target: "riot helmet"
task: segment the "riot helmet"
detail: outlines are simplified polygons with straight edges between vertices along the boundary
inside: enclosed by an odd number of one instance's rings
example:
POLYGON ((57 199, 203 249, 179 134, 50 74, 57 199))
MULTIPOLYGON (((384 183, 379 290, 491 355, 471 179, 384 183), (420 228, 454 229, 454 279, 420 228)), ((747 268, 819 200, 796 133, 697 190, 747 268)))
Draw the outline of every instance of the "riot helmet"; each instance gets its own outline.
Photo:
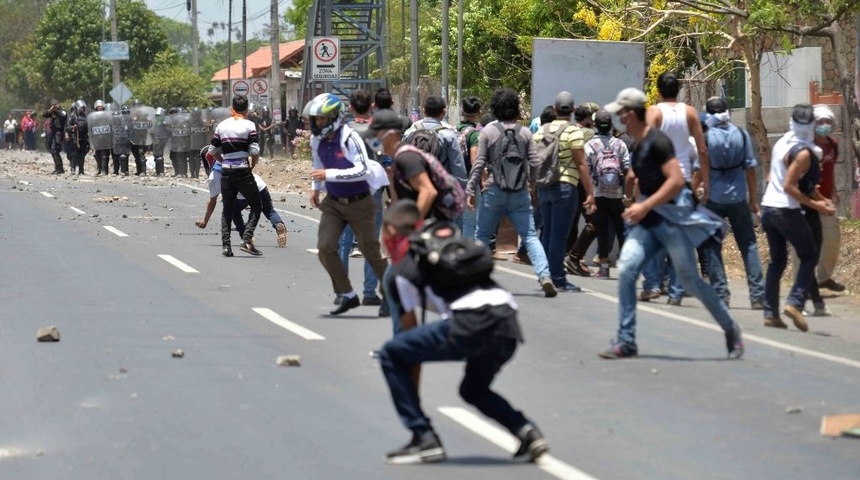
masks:
POLYGON ((308 103, 305 108, 305 113, 310 119, 310 128, 313 135, 326 137, 339 128, 343 124, 344 114, 343 116, 344 109, 343 102, 336 95, 329 93, 324 93, 316 97, 308 103), (318 125, 316 121, 316 117, 322 117, 326 119, 324 124, 318 125))
POLYGON ((103 100, 99 99, 94 104, 94 110, 97 111, 101 110, 105 110, 106 108, 105 102, 103 100))
POLYGON ((79 99, 74 103, 73 107, 79 114, 87 112, 86 111, 87 107, 86 103, 83 99, 79 99))
POLYGON ((298 115, 298 110, 295 106, 291 106, 288 111, 288 115, 293 118, 297 117, 298 115))
POLYGON ((157 107, 155 110, 155 116, 164 116, 165 114, 165 110, 161 107, 157 107))

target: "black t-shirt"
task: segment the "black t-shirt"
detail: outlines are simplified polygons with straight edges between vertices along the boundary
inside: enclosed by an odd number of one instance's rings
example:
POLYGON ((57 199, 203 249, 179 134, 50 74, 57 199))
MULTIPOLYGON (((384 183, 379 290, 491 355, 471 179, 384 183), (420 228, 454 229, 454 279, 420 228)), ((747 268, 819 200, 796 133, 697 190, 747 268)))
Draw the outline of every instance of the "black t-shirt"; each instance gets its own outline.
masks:
POLYGON ((394 156, 393 160, 394 176, 395 181, 394 186, 398 198, 417 200, 418 194, 409 183, 409 180, 422 173, 429 173, 423 158, 420 154, 410 151, 404 151, 394 156))
POLYGON ((631 166, 638 180, 639 189, 644 195, 649 196, 657 192, 666 179, 662 171, 663 164, 675 157, 674 149, 670 138, 656 128, 651 128, 642 140, 634 145, 631 155, 631 166))

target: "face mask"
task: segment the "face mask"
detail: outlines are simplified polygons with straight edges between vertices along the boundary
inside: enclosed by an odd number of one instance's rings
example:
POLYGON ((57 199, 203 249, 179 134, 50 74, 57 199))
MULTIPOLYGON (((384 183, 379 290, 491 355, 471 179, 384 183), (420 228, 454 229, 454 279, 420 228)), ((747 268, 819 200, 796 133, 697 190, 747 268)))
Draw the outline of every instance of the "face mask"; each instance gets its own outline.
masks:
POLYGON ((832 125, 824 124, 820 125, 815 126, 815 134, 819 136, 824 137, 828 136, 832 131, 832 125))
POLYGON ((810 142, 814 141, 814 135, 815 125, 811 123, 809 124, 801 124, 797 123, 792 119, 790 122, 790 128, 797 138, 803 141, 810 142))

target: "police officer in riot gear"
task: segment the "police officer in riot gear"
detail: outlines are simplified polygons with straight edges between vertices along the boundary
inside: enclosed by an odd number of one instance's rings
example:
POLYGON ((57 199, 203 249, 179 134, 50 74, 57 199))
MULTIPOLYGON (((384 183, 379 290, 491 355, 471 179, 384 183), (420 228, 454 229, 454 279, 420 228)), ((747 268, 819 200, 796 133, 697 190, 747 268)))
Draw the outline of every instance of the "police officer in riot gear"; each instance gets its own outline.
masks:
POLYGON ((130 137, 130 111, 128 106, 123 105, 119 114, 114 113, 112 130, 113 136, 113 147, 111 152, 113 168, 113 174, 126 176, 128 175, 129 157, 131 148, 130 137))
POLYGON ((63 149, 63 145, 68 115, 66 111, 61 108, 59 101, 52 99, 48 110, 43 113, 43 118, 50 119, 50 130, 49 134, 51 142, 49 146, 49 151, 54 161, 55 169, 50 174, 55 175, 64 174, 65 172, 60 154, 63 149))
POLYGON ((75 174, 75 167, 77 167, 77 175, 84 175, 84 165, 86 156, 90 149, 89 140, 89 132, 87 120, 87 106, 83 99, 79 99, 73 106, 71 115, 69 116, 67 124, 67 134, 73 147, 75 152, 74 157, 75 162, 71 167, 71 173, 75 174))
POLYGON ((155 164, 156 176, 164 176, 164 151, 170 138, 170 129, 167 123, 166 113, 164 109, 160 107, 155 109, 155 118, 152 130, 152 146, 155 164))
POLYGON ((112 147, 112 119, 110 114, 106 109, 106 103, 102 100, 97 100, 94 104, 94 109, 87 117, 88 127, 90 131, 90 139, 92 147, 95 151, 95 157, 97 165, 97 172, 96 176, 108 175, 109 171, 110 152, 112 147))
POLYGON ((295 147, 293 142, 297 135, 298 130, 304 129, 304 122, 298 115, 298 110, 295 106, 291 106, 288 111, 288 117, 284 120, 285 144, 287 150, 292 158, 295 158, 295 147))
POLYGON ((174 177, 188 177, 188 168, 190 144, 190 120, 189 115, 184 107, 177 107, 171 110, 170 119, 171 136, 170 151, 170 157, 174 171, 174 177))
POLYGON ((261 156, 265 157, 268 150, 270 158, 274 158, 274 135, 276 126, 273 121, 268 106, 262 106, 262 113, 259 119, 258 127, 260 132, 259 136, 261 151, 261 156))
MULTIPOLYGON (((146 175, 146 162, 145 158, 146 144, 139 144, 133 141, 131 143, 131 153, 133 156, 136 168, 135 176, 146 175)), ((145 123, 145 121, 138 118, 133 114, 131 119, 132 125, 131 124, 132 130, 136 127, 138 123, 145 123)), ((133 110, 143 107, 139 99, 135 99, 132 104, 133 110)))

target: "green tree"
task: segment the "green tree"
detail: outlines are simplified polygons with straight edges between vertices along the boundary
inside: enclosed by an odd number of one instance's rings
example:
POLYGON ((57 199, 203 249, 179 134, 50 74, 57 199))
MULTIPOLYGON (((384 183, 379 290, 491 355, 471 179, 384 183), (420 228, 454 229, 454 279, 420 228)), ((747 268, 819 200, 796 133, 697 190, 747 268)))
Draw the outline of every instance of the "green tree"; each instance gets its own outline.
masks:
POLYGON ((165 107, 181 106, 190 107, 204 107, 212 104, 208 97, 208 91, 211 87, 211 83, 194 74, 190 67, 182 63, 178 55, 172 51, 164 51, 157 54, 152 68, 142 76, 139 80, 131 81, 129 87, 142 102, 149 105, 165 107))
POLYGON ((289 29, 285 36, 289 39, 298 39, 305 38, 306 34, 308 13, 314 0, 293 0, 290 5, 284 10, 284 18, 289 29))
MULTIPOLYGON (((20 92, 29 101, 43 100, 49 96, 69 100, 79 98, 92 99, 101 97, 103 88, 110 88, 109 66, 100 60, 99 43, 108 36, 109 30, 101 0, 59 0, 49 3, 33 34, 20 39, 13 49, 13 63, 7 78, 7 84, 14 92, 20 92)), ((118 30, 119 38, 128 40, 131 60, 120 63, 124 80, 133 80, 149 70, 157 54, 170 48, 166 34, 159 27, 157 17, 139 0, 119 0, 117 4, 118 30)))

